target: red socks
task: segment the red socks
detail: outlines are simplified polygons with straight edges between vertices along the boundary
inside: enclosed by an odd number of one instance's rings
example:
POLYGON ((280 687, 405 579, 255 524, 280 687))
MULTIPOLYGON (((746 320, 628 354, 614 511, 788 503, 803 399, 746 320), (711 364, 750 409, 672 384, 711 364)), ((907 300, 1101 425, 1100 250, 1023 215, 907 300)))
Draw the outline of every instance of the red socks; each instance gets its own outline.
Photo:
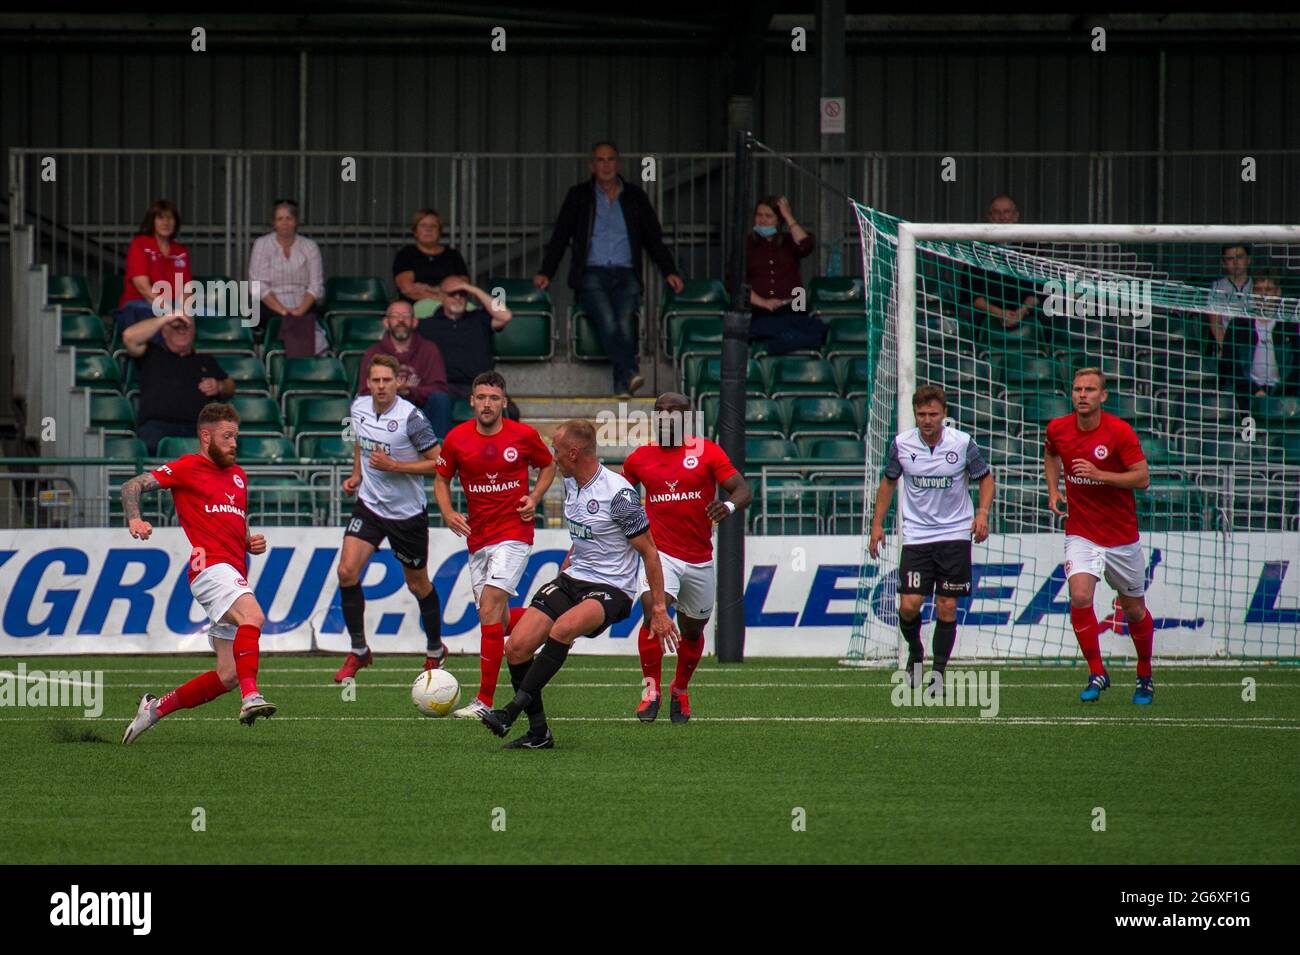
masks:
POLYGON ((703 635, 695 639, 680 638, 678 645, 678 660, 672 687, 678 691, 685 692, 689 682, 701 658, 704 649, 705 641, 703 635))
POLYGON ((236 671, 242 696, 246 697, 258 692, 256 680, 258 668, 260 628, 250 625, 242 625, 237 628, 233 646, 236 671))
POLYGON ((1153 636, 1154 624, 1151 614, 1144 608, 1144 617, 1136 623, 1129 623, 1128 629, 1138 656, 1137 677, 1150 677, 1152 673, 1151 659, 1153 647, 1153 636))
POLYGON ((505 629, 501 623, 481 626, 480 679, 480 684, 477 699, 491 708, 504 653, 504 643, 505 629))
POLYGON ((1078 643, 1085 658, 1088 663, 1091 675, 1101 675, 1104 671, 1098 638, 1098 624, 1093 607, 1076 608, 1072 606, 1070 610, 1071 621, 1078 643))
POLYGON ((663 652, 662 645, 659 639, 653 636, 648 627, 643 626, 639 628, 637 640, 643 679, 651 681, 652 691, 655 695, 659 694, 661 685, 663 652))
POLYGON ((196 707, 211 701, 226 693, 227 689, 216 671, 212 670, 195 677, 162 697, 157 709, 160 718, 176 710, 196 707))
POLYGON ((526 613, 527 607, 518 607, 509 609, 509 618, 505 630, 506 635, 511 633, 519 621, 526 613))

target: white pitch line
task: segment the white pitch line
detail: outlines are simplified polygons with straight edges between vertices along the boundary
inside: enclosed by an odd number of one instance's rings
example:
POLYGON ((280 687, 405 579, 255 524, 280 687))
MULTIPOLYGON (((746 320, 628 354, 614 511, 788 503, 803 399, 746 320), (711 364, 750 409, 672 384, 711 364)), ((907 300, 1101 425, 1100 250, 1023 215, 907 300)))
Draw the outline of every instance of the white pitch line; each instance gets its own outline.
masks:
MULTIPOLYGON (((698 667, 695 672, 700 674, 741 675, 760 673, 852 674, 857 673, 869 674, 894 671, 894 667, 849 668, 843 667, 766 667, 746 663, 729 666, 698 667)), ((181 667, 84 667, 80 668, 122 673, 193 673, 203 665, 204 656, 195 654, 195 666, 181 667)), ((1022 672, 1070 672, 1073 668, 1066 666, 1024 666, 981 663, 964 669, 1017 673, 1022 672)), ((565 666, 564 672, 639 673, 639 667, 633 664, 622 666, 565 666)), ((1242 664, 1240 668, 1264 670, 1271 676, 1294 676, 1300 679, 1300 667, 1282 667, 1277 664, 1262 662, 1256 665, 1242 664)), ((1223 664, 1180 664, 1155 661, 1155 671, 1221 669, 1223 664)), ((335 673, 338 667, 285 667, 263 668, 262 672, 335 673)), ((371 673, 411 673, 414 667, 372 666, 364 669, 371 673)), ((447 668, 450 672, 476 672, 473 659, 468 657, 447 668)), ((86 655, 36 657, 22 658, 30 666, 44 660, 84 659, 86 655)), ((1136 664, 1134 660, 1117 660, 1117 668, 1126 670, 1136 664)))
MULTIPOLYGON (((727 717, 693 717, 691 722, 712 723, 815 723, 968 725, 1011 726, 1090 726, 1099 725, 1143 727, 1156 726, 1237 729, 1270 729, 1300 731, 1300 722, 1288 718, 1272 717, 1222 718, 1149 717, 1143 718, 1112 717, 921 717, 803 716, 731 716, 727 717)), ((387 722, 424 723, 428 720, 414 716, 276 716, 275 721, 387 722)), ((132 716, 68 717, 0 717, 0 722, 128 721, 132 716)), ((549 721, 637 724, 634 717, 553 717, 548 715, 549 721)), ((197 722, 232 722, 236 717, 170 716, 166 721, 197 722)))

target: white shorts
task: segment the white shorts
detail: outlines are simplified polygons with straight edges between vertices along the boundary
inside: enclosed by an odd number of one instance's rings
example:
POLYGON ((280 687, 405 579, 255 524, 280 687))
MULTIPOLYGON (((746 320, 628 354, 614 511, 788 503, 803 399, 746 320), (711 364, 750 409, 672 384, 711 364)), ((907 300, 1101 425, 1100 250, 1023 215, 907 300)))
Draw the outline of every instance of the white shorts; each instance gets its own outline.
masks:
MULTIPOLYGON (((700 620, 708 619, 712 614, 716 593, 716 582, 713 562, 694 564, 683 561, 660 551, 659 555, 664 577, 665 592, 674 598, 678 613, 700 620)), ((642 561, 639 582, 639 593, 644 594, 650 590, 642 561)))
POLYGON ((532 545, 520 541, 508 540, 488 545, 471 554, 468 563, 471 585, 475 601, 479 602, 483 586, 490 585, 512 596, 517 596, 517 587, 526 568, 532 545))
POLYGON ((237 569, 228 564, 221 563, 209 566, 192 580, 191 589, 194 598, 206 612, 211 622, 208 633, 210 645, 215 649, 214 639, 234 640, 236 627, 229 623, 222 623, 221 619, 241 595, 254 593, 246 580, 237 569))
POLYGON ((1121 596, 1135 597, 1142 596, 1145 591, 1146 564, 1140 541, 1116 547, 1104 547, 1080 536, 1067 535, 1065 539, 1065 571, 1067 580, 1072 574, 1086 573, 1098 579, 1104 578, 1121 596))

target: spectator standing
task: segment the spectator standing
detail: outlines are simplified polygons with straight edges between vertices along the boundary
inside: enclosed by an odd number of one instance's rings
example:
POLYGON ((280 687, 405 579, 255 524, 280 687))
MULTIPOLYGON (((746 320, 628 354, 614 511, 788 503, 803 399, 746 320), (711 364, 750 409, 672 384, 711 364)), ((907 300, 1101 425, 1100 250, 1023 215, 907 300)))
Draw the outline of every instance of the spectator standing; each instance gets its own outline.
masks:
POLYGON ((137 436, 145 443, 148 454, 155 455, 160 439, 167 436, 194 437, 200 411, 210 402, 227 400, 235 393, 235 383, 222 368, 214 356, 201 354, 194 350, 195 332, 194 318, 182 313, 153 316, 133 324, 122 333, 123 344, 129 356, 136 361, 140 385, 137 436), (151 340, 161 331, 162 345, 151 340))
POLYGON ((369 394, 368 374, 373 360, 378 355, 389 355, 398 361, 397 380, 397 394, 421 409, 429 420, 438 439, 442 440, 450 429, 451 403, 443 354, 438 345, 415 334, 417 324, 411 303, 397 299, 389 304, 384 317, 385 335, 367 350, 361 363, 358 395, 369 394))
POLYGON ((151 204, 127 252, 124 287, 113 317, 120 331, 140 321, 154 317, 154 300, 160 298, 167 313, 179 311, 183 303, 184 285, 192 280, 191 262, 188 248, 176 241, 181 229, 181 216, 174 202, 168 199, 158 199, 151 204), (152 289, 158 281, 166 284, 159 294, 152 289), (179 274, 180 288, 176 287, 179 274))
POLYGON ((1300 387, 1300 319, 1295 308, 1284 315, 1280 299, 1281 291, 1280 273, 1273 269, 1262 269, 1254 276, 1248 314, 1240 316, 1228 323, 1223 343, 1223 354, 1220 360, 1220 377, 1225 387, 1236 396, 1239 408, 1248 409, 1251 398, 1293 393, 1300 387))
POLYGON ((1254 290, 1250 271, 1252 259, 1250 245, 1238 244, 1224 245, 1221 251, 1221 263, 1225 274, 1212 283, 1208 295, 1209 325, 1214 345, 1206 341, 1207 348, 1212 348, 1222 354, 1224 347, 1225 333, 1234 314, 1241 315, 1246 313, 1250 306, 1250 298, 1254 290))
POLYGON ((289 357, 309 357, 322 354, 328 349, 327 338, 319 324, 315 305, 325 296, 322 260, 318 245, 311 239, 297 234, 299 216, 297 203, 290 199, 276 200, 273 209, 273 231, 258 238, 253 245, 248 267, 249 279, 260 283, 263 318, 273 315, 281 316, 280 337, 285 343, 285 354, 289 357))
POLYGON ((442 296, 439 286, 447 277, 459 277, 468 281, 468 268, 462 256, 456 249, 442 244, 442 217, 436 209, 424 208, 416 211, 412 221, 412 233, 416 242, 402 247, 395 256, 393 267, 394 281, 403 299, 414 304, 426 300, 441 303, 442 296))
POLYGON ((779 355, 802 349, 819 349, 825 340, 827 325, 805 311, 794 311, 792 304, 796 289, 803 288, 799 261, 811 254, 815 247, 814 239, 795 219, 786 197, 762 199, 755 207, 752 230, 746 241, 746 280, 750 288, 751 321, 750 340, 768 341, 767 354, 779 355))
POLYGON ((645 191, 620 176, 618 148, 607 140, 593 144, 589 166, 592 177, 568 189, 533 283, 539 289, 547 289, 567 248, 573 247, 568 281, 612 364, 613 392, 623 398, 635 393, 646 381, 639 371, 637 330, 633 318, 640 306, 642 287, 639 265, 643 248, 649 254, 673 291, 680 294, 684 286, 672 255, 663 241, 661 225, 645 191))
MULTIPOLYGON (((418 331, 420 336, 436 344, 445 361, 448 389, 453 399, 468 399, 475 379, 482 373, 495 370, 494 334, 504 329, 514 315, 504 304, 497 308, 488 293, 459 277, 451 277, 441 283, 442 306, 434 315, 420 321, 418 331)), ((518 421, 518 408, 507 398, 506 416, 518 421)))

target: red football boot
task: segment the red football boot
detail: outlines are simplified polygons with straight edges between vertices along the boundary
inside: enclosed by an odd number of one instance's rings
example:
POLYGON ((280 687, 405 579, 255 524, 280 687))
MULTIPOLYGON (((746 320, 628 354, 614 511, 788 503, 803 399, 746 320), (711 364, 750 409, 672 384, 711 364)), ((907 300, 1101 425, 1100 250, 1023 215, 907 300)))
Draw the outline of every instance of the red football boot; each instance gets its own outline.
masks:
POLYGON ((371 664, 373 660, 373 651, 368 649, 364 657, 360 657, 354 653, 349 652, 342 666, 335 674, 334 681, 340 683, 349 678, 353 678, 360 669, 371 664))
POLYGON ((430 657, 426 655, 423 668, 426 671, 440 668, 447 657, 447 649, 444 643, 440 647, 440 653, 434 657, 430 657))
POLYGON ((690 720, 691 712, 688 693, 677 690, 674 686, 671 690, 671 697, 670 718, 672 723, 684 723, 690 720))

